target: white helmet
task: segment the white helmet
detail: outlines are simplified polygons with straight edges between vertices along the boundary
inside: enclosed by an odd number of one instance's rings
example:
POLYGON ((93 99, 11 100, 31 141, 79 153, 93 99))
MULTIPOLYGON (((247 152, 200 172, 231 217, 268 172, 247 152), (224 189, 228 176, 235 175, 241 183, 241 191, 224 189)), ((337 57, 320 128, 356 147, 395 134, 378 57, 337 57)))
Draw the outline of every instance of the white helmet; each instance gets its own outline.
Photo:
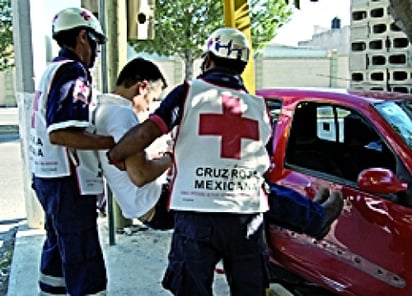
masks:
POLYGON ((106 42, 106 38, 104 34, 100 23, 96 17, 89 11, 87 9, 74 7, 76 8, 68 8, 64 9, 57 13, 53 19, 52 24, 52 34, 53 38, 60 32, 80 27, 88 28, 92 30, 96 35, 98 44, 102 44, 106 42))
POLYGON ((218 57, 227 59, 240 60, 247 63, 249 56, 249 43, 245 35, 240 31, 234 28, 224 27, 226 28, 220 28, 216 30, 210 35, 205 44, 204 49, 204 54, 211 52, 218 57))

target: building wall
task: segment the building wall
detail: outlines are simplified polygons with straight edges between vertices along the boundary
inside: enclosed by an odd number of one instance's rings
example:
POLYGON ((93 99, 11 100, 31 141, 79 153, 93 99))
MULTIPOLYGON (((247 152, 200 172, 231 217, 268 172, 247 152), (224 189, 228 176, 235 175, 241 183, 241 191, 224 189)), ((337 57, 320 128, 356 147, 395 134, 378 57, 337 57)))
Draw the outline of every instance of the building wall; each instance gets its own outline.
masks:
POLYGON ((337 82, 337 87, 344 88, 350 88, 350 82, 349 61, 350 60, 348 55, 338 55, 337 68, 337 70, 335 78, 337 82))
POLYGON ((264 60, 264 62, 261 69, 263 73, 262 87, 264 88, 272 86, 300 86, 304 87, 311 86, 329 86, 329 60, 325 58, 288 59, 282 58, 278 59, 274 58, 272 59, 264 60))
POLYGON ((350 51, 350 46, 349 42, 341 42, 344 40, 349 40, 351 30, 349 26, 345 26, 340 29, 333 29, 329 30, 319 33, 313 35, 311 40, 303 41, 298 42, 298 45, 308 47, 310 46, 323 48, 331 50, 334 49, 338 51, 339 53, 343 54, 348 55, 350 51))
POLYGON ((15 90, 14 82, 15 72, 12 68, 11 70, 4 71, 0 71, 0 106, 11 107, 16 107, 15 90))
MULTIPOLYGON (((332 87, 349 88, 348 71, 348 57, 343 55, 341 56, 336 55, 336 59, 327 56, 321 57, 273 57, 257 58, 255 61, 255 66, 256 88, 283 87, 332 87)), ((159 60, 154 60, 164 74, 169 85, 163 93, 166 94, 175 86, 183 82, 184 78, 184 66, 182 60, 164 59, 159 60)), ((0 72, 0 107, 15 107, 16 103, 14 95, 14 82, 13 78, 14 70, 6 72, 0 72)), ((194 77, 200 74, 200 60, 196 60, 193 66, 194 77)), ((95 74, 95 80, 98 90, 101 82, 100 74, 96 69, 95 74)))
POLYGON ((167 88, 164 90, 163 94, 166 94, 173 89, 173 87, 179 82, 177 81, 182 81, 182 77, 181 79, 182 73, 182 65, 181 61, 175 60, 167 60, 169 61, 164 61, 156 62, 156 64, 160 66, 159 67, 164 75, 166 80, 168 84, 167 88))
POLYGON ((348 56, 338 56, 335 52, 336 56, 311 58, 310 57, 302 58, 270 58, 258 59, 256 62, 256 88, 282 87, 322 87, 345 88, 349 88, 348 56))
POLYGON ((351 47, 349 68, 351 77, 351 87, 358 89, 397 91, 407 93, 412 93, 412 48, 405 34, 395 25, 389 9, 389 0, 352 0, 351 34, 350 41, 351 47))

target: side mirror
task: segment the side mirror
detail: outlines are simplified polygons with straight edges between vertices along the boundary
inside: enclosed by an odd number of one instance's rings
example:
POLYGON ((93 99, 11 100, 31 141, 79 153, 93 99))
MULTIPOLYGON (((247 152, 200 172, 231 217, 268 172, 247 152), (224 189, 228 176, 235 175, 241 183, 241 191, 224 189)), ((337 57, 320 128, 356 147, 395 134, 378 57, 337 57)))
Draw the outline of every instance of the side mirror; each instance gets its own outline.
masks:
POLYGON ((371 168, 362 171, 359 175, 357 182, 360 189, 367 192, 381 194, 385 194, 396 193, 407 190, 408 184, 399 180, 396 176, 392 171, 388 169, 378 168, 371 168))

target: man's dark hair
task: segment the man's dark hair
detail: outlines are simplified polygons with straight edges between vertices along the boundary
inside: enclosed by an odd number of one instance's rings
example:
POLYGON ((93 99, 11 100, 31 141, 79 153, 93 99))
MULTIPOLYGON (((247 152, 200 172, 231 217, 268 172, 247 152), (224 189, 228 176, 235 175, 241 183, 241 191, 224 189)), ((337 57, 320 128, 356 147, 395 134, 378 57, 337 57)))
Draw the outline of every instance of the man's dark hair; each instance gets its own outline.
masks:
POLYGON ((86 29, 83 27, 78 27, 68 30, 62 31, 58 33, 53 37, 56 41, 59 46, 62 47, 70 47, 72 48, 76 46, 76 39, 79 33, 82 29, 86 29))
POLYGON ((212 52, 208 52, 209 56, 211 57, 214 62, 216 67, 221 68, 225 68, 236 73, 237 74, 242 74, 247 64, 247 63, 241 60, 228 59, 224 58, 218 57, 214 54, 212 52))
POLYGON ((157 65, 150 61, 139 57, 128 62, 121 71, 117 79, 116 86, 124 85, 127 88, 138 82, 145 80, 151 82, 159 80, 163 82, 165 88, 167 85, 166 80, 157 65))

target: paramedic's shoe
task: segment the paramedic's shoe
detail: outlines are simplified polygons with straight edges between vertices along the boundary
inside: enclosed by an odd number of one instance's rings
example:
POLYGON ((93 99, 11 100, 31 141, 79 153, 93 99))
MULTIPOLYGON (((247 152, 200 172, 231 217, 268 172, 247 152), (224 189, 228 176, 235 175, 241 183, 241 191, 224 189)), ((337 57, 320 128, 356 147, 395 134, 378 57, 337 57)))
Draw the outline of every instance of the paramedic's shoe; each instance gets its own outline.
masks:
POLYGON ((341 212, 343 208, 344 203, 342 195, 343 194, 339 191, 334 191, 330 194, 329 198, 327 198, 325 202, 321 203, 321 204, 324 209, 324 221, 322 225, 321 229, 317 235, 315 235, 316 240, 317 239, 321 239, 327 235, 330 230, 331 226, 332 223, 337 219, 341 212))

